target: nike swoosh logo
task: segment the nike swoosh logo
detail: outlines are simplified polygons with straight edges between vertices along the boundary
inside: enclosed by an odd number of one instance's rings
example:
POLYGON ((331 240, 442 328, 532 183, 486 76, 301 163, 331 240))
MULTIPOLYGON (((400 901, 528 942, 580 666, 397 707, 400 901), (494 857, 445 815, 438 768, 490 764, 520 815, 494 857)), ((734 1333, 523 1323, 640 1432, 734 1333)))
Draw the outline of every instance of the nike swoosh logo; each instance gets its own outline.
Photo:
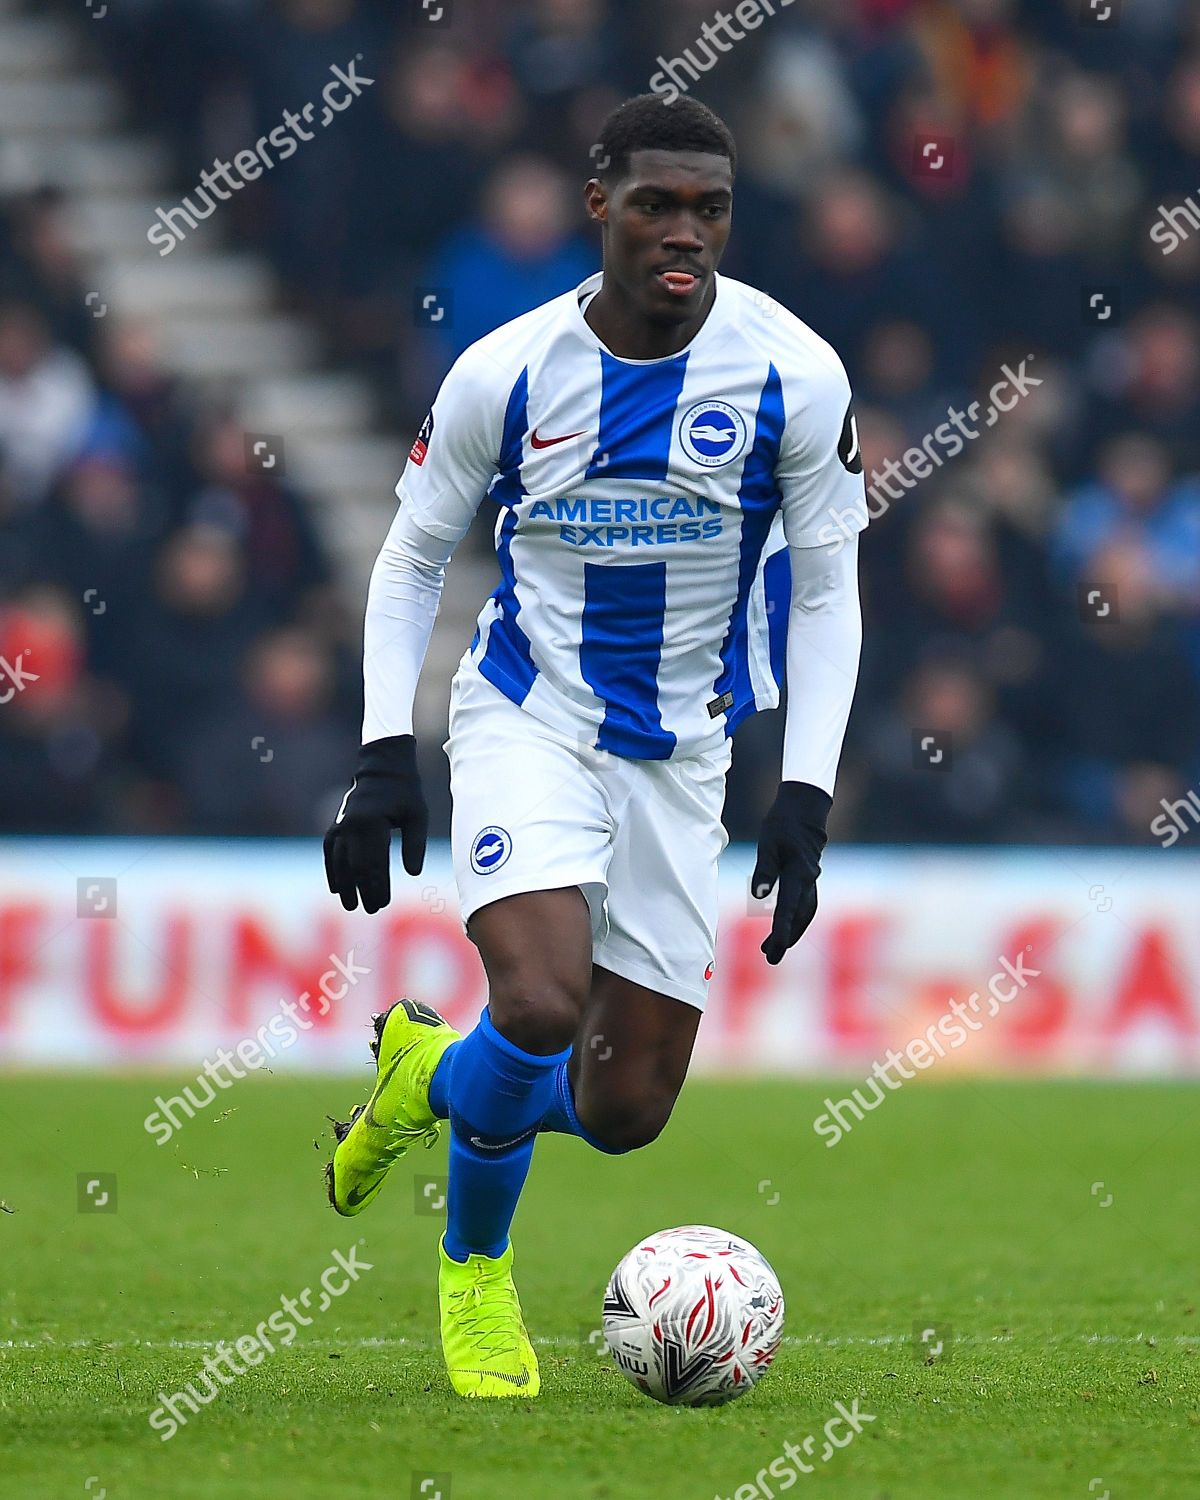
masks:
POLYGON ((497 1152, 509 1149, 531 1138, 540 1132, 540 1123, 510 1140, 494 1144, 483 1141, 477 1134, 470 1137, 470 1144, 480 1150, 491 1152, 497 1152))
POLYGON ((374 1104, 381 1094, 411 1047, 407 1047, 394 1058, 384 1075, 378 1082, 374 1091, 365 1108, 365 1117, 368 1124, 374 1128, 380 1129, 384 1128, 375 1116, 373 1108, 374 1104))
POLYGON ((531 445, 536 450, 543 450, 585 435, 586 430, 572 434, 548 439, 539 437, 536 428, 531 437, 531 445))
MULTIPOLYGON (((385 1129, 375 1116, 373 1106, 411 1047, 406 1048, 392 1061, 363 1110, 363 1116, 367 1124, 376 1129, 385 1129)), ((356 1186, 346 1193, 346 1205, 351 1208, 359 1206, 374 1189, 374 1183, 361 1192, 356 1186)))
POLYGON ((350 788, 348 789, 343 798, 335 819, 335 824, 340 824, 344 817, 349 798, 356 789, 357 783, 357 778, 355 777, 350 788))

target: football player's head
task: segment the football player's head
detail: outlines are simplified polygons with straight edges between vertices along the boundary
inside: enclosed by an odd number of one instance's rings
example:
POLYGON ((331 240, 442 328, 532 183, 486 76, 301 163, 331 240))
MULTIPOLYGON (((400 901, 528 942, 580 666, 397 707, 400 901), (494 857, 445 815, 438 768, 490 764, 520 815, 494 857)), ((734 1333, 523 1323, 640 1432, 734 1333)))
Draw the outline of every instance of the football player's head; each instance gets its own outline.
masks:
POLYGON ((588 181, 585 192, 589 215, 602 226, 605 279, 613 281, 647 319, 661 323, 683 323, 707 309, 712 296, 713 276, 721 260, 730 231, 736 146, 729 128, 712 110, 686 94, 669 103, 652 93, 626 101, 606 119, 592 153, 597 175, 588 181))

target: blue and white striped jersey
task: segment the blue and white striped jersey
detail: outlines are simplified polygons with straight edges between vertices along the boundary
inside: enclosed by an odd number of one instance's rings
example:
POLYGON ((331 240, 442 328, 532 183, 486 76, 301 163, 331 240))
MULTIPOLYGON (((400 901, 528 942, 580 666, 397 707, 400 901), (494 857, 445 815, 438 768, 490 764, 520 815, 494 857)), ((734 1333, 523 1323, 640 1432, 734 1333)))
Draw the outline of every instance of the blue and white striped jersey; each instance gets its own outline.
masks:
POLYGON ((649 361, 620 359, 607 350, 585 321, 583 308, 602 283, 599 275, 471 345, 449 372, 397 487, 402 514, 428 536, 451 547, 463 536, 486 493, 501 506, 495 534, 501 582, 483 607, 464 670, 475 670, 541 721, 616 754, 637 759, 668 759, 709 749, 750 713, 777 704, 784 669, 789 587, 788 545, 805 549, 864 528, 868 517, 849 385, 841 362, 828 344, 786 309, 740 282, 717 276, 715 305, 691 344, 675 356, 649 361))

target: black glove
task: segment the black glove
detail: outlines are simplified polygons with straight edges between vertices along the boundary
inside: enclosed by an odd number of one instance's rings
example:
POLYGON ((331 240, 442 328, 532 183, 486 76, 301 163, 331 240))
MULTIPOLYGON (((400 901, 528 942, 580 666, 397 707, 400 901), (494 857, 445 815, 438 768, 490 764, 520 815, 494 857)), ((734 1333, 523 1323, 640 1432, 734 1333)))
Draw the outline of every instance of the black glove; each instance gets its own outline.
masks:
POLYGON ((364 910, 370 914, 386 906, 391 899, 389 857, 392 828, 400 829, 404 870, 416 877, 423 867, 428 827, 428 812, 417 771, 414 736, 404 735, 374 741, 361 747, 354 782, 324 840, 325 867, 330 891, 339 896, 346 911, 355 911, 360 894, 364 910))
POLYGON ((775 802, 765 818, 759 840, 757 861, 751 880, 751 892, 756 899, 764 899, 779 881, 779 893, 771 931, 760 947, 770 965, 778 964, 788 949, 797 943, 814 918, 817 907, 816 883, 820 872, 820 856, 827 841, 826 822, 832 799, 826 792, 805 782, 787 781, 781 784, 775 802))

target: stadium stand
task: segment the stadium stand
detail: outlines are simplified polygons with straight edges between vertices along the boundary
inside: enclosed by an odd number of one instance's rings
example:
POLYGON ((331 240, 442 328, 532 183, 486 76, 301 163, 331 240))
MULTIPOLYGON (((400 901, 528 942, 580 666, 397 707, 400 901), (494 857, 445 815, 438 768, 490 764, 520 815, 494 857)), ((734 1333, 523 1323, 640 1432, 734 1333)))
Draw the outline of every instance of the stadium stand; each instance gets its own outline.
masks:
MULTIPOLYGON (((609 106, 693 48, 710 3, 619 0, 444 0, 435 8, 344 0, 127 0, 111 7, 7 2, 0 21, 0 656, 38 675, 0 708, 0 826, 13 831, 318 834, 344 781, 359 727, 358 626, 366 574, 391 512, 391 488, 436 384, 457 352, 490 327, 571 286, 598 263, 578 205, 593 132, 609 106), (180 203, 205 166, 251 144, 358 55, 369 86, 323 131, 237 193, 166 257, 145 241, 157 211, 180 203), (268 795, 253 768, 270 750, 275 770, 268 795)), ((1169 211, 1200 196, 1200 11, 1181 0, 1127 7, 1119 39, 1084 23, 1076 0, 813 3, 782 11, 697 79, 697 93, 728 116, 743 150, 734 239, 724 270, 777 296, 838 348, 855 382, 867 480, 899 464, 906 478, 873 488, 875 520, 863 551, 868 644, 836 810, 838 837, 887 842, 1146 842, 1157 805, 1200 781, 1196 711, 1200 640, 1200 215, 1169 211), (1025 367, 1040 383, 950 453, 938 427, 1025 367), (953 753, 954 776, 933 774, 918 745, 931 732, 953 753), (940 457, 918 481, 912 451, 940 457)), ((456 560, 419 707, 424 760, 444 832, 444 683, 492 574, 485 517, 456 560)), ((753 838, 777 776, 777 714, 740 731, 726 819, 734 838, 753 838)))

